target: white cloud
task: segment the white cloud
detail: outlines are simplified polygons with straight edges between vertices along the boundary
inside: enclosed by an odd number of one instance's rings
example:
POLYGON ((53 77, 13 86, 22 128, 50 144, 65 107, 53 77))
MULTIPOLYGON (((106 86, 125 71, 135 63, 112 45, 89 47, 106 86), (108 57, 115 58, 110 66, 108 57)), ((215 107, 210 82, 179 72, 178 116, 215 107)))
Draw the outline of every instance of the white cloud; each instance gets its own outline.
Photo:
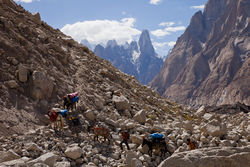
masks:
POLYGON ((177 43, 175 41, 171 41, 169 42, 153 42, 154 47, 159 49, 160 48, 167 47, 165 46, 172 47, 177 43))
POLYGON ((130 42, 141 33, 141 32, 134 27, 134 23, 136 22, 136 18, 125 18, 119 21, 113 20, 99 20, 89 21, 77 22, 73 24, 68 24, 64 26, 61 30, 63 32, 68 35, 69 35, 77 41, 79 42, 84 39, 86 39, 92 44, 98 44, 102 43, 105 44, 108 40, 112 40, 114 39, 119 43, 117 44, 122 44, 126 42, 130 42))
POLYGON ((179 26, 175 27, 168 27, 163 30, 170 32, 175 32, 185 30, 185 26, 179 26))
POLYGON ((173 47, 176 43, 175 41, 170 41, 172 42, 168 42, 167 44, 169 47, 173 47))
POLYGON ((165 59, 166 57, 166 56, 171 48, 173 48, 173 46, 174 46, 176 42, 175 41, 172 41, 168 42, 153 42, 153 45, 155 49, 157 54, 158 54, 158 57, 165 59))
POLYGON ((160 37, 162 37, 168 35, 170 35, 170 32, 166 31, 163 29, 158 29, 150 32, 155 36, 160 37))
POLYGON ((163 43, 159 42, 153 42, 153 46, 156 48, 160 48, 166 46, 168 42, 161 42, 163 43))
POLYGON ((184 26, 180 26, 170 27, 176 23, 172 22, 162 22, 164 23, 160 23, 159 26, 165 26, 166 28, 154 30, 155 31, 151 31, 152 34, 157 37, 163 37, 167 35, 170 35, 172 31, 173 32, 181 31, 185 30, 185 27, 184 26))
POLYGON ((158 5, 162 0, 150 0, 150 2, 149 3, 154 5, 158 5))
POLYGON ((13 1, 26 3, 30 3, 34 0, 15 0, 13 1))
POLYGON ((166 27, 164 26, 169 27, 175 24, 174 22, 163 22, 158 25, 161 26, 166 27))
POLYGON ((192 6, 189 8, 194 9, 198 9, 203 10, 205 6, 206 5, 201 5, 197 6, 192 6))

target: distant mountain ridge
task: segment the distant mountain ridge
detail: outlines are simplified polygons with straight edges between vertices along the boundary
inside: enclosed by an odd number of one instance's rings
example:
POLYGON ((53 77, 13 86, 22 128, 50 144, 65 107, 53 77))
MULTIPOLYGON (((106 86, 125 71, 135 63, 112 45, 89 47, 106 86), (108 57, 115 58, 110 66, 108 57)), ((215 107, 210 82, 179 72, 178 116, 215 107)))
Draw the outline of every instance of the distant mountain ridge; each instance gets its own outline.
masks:
POLYGON ((121 71, 134 76, 143 84, 148 84, 155 76, 160 70, 161 67, 163 63, 163 60, 157 57, 157 54, 154 49, 150 38, 148 30, 144 30, 141 35, 138 42, 133 41, 129 44, 127 43, 124 45, 118 45, 116 41, 112 40, 108 41, 106 47, 104 47, 101 45, 97 45, 94 50, 94 53, 98 56, 104 59, 109 60, 112 64, 113 65, 121 71))
POLYGON ((161 95, 184 104, 191 105, 215 105, 239 102, 250 103, 250 69, 249 65, 250 61, 250 23, 250 0, 209 0, 205 7, 204 12, 198 11, 192 18, 190 24, 182 36, 177 40, 176 44, 171 53, 167 58, 159 74, 153 80, 150 85, 158 91, 161 95))

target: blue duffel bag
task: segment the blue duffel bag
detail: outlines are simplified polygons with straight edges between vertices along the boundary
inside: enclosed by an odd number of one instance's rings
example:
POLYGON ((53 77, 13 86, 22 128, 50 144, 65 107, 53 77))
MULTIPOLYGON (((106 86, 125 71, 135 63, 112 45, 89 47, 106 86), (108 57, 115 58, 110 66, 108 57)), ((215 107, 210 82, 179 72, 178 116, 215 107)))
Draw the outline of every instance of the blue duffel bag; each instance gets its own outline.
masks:
POLYGON ((162 139, 164 137, 163 134, 157 133, 153 133, 152 135, 151 133, 149 137, 152 139, 162 139))
POLYGON ((79 97, 77 96, 76 96, 72 98, 71 101, 72 103, 77 102, 79 101, 79 97))
POLYGON ((68 110, 66 109, 67 110, 62 110, 60 111, 62 116, 64 117, 68 116, 67 115, 68 110))

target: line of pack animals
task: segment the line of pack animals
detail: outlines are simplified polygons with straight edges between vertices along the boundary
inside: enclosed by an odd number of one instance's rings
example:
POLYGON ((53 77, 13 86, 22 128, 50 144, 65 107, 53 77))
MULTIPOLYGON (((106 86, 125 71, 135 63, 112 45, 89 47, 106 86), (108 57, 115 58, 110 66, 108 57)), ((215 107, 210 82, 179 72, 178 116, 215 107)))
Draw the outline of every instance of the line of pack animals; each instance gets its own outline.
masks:
MULTIPOLYGON (((51 127, 56 131, 60 130, 59 131, 63 130, 65 119, 68 126, 71 129, 76 129, 79 127, 81 127, 79 118, 76 116, 71 116, 70 112, 71 114, 75 109, 76 111, 76 102, 77 104, 79 100, 78 93, 76 92, 74 93, 70 93, 63 97, 63 109, 57 108, 58 107, 52 108, 48 111, 48 115, 51 123, 51 127)), ((163 134, 159 133, 153 133, 147 138, 143 138, 142 145, 142 146, 147 145, 149 149, 148 152, 149 155, 152 156, 153 150, 160 150, 161 156, 165 156, 166 151, 167 152, 171 155, 172 153, 167 149, 167 145, 164 138, 163 134)), ((88 126, 87 129, 88 133, 93 132, 94 134, 94 141, 99 141, 97 137, 101 136, 104 138, 104 142, 108 139, 108 144, 110 144, 112 138, 111 131, 108 127, 100 124, 96 124, 93 126, 88 126)), ((123 143, 126 145, 128 150, 130 150, 129 144, 128 143, 130 138, 130 134, 129 131, 125 130, 120 130, 119 132, 121 135, 120 149, 123 150, 123 143)), ((191 150, 197 148, 196 143, 188 139, 187 141, 189 146, 191 150)), ((78 131, 76 134, 80 133, 81 129, 78 129, 78 131)))

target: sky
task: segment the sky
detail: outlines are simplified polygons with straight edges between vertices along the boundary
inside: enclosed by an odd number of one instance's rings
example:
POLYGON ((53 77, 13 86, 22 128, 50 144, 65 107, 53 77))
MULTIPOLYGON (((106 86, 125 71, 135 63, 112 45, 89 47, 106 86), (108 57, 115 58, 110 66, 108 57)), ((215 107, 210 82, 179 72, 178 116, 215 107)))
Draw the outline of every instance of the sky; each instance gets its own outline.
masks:
POLYGON ((94 45, 99 44, 106 44, 107 41, 115 39, 117 43, 121 45, 127 42, 129 43, 133 40, 138 41, 141 32, 146 29, 150 32, 150 36, 154 47, 157 53, 162 57, 167 55, 169 51, 174 45, 178 37, 181 36, 189 24, 191 18, 194 13, 203 9, 207 1, 208 0, 14 0, 16 3, 21 4, 24 8, 32 13, 39 12, 42 20, 46 22, 54 28, 58 28, 64 33, 70 36, 77 41, 80 42, 85 39, 94 45))

